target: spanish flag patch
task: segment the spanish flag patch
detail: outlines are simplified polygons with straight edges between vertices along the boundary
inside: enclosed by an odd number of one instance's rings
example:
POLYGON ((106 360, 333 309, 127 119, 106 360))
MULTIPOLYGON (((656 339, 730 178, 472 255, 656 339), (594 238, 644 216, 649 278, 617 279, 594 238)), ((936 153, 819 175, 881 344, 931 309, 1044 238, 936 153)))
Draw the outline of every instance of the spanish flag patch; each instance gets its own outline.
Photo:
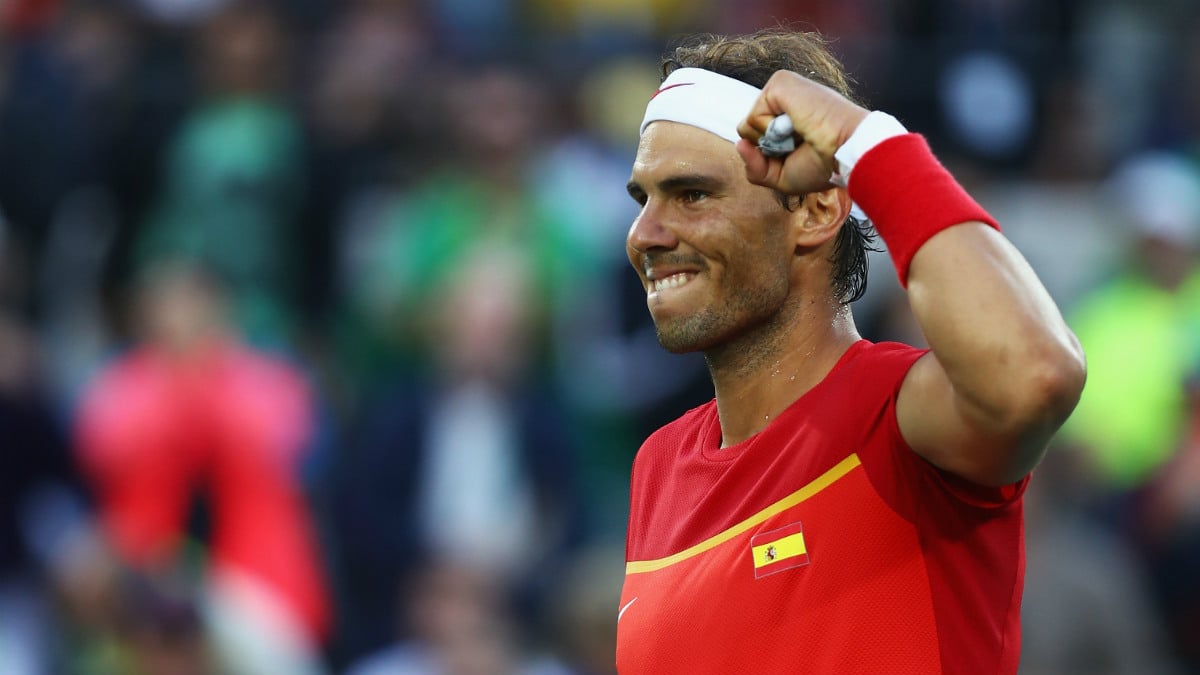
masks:
POLYGON ((797 521, 782 527, 754 535, 751 539, 751 551, 756 579, 788 569, 809 564, 809 557, 801 522, 797 521))

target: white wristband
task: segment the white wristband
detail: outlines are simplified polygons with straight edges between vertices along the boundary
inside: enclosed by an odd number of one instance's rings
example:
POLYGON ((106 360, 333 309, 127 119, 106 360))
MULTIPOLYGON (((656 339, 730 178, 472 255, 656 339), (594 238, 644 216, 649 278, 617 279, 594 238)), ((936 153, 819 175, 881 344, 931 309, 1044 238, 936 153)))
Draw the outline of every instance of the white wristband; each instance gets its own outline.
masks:
POLYGON ((846 142, 835 151, 834 157, 838 165, 838 172, 832 177, 831 182, 842 187, 847 187, 851 172, 856 164, 867 152, 886 139, 906 134, 908 130, 894 117, 881 111, 871 111, 860 123, 846 142))

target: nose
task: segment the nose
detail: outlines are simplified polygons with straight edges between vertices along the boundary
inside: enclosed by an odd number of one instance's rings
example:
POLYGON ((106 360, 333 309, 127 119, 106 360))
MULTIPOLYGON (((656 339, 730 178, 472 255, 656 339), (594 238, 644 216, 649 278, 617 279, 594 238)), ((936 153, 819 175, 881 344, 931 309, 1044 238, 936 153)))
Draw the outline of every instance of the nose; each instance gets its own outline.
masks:
POLYGON ((678 239, 673 229, 665 222, 653 201, 649 201, 642 209, 631 225, 627 238, 627 247, 633 251, 645 253, 654 249, 674 249, 678 244, 678 239))

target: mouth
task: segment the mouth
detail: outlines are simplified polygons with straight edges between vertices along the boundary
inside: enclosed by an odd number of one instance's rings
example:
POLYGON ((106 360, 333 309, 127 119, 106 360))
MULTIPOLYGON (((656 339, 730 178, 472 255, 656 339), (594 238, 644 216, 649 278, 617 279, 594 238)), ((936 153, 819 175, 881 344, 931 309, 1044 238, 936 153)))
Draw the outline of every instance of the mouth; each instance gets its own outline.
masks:
POLYGON ((648 300, 655 304, 661 303, 664 297, 670 297, 682 292, 684 288, 690 286, 706 269, 705 262, 697 256, 676 255, 648 256, 639 261, 648 300))
POLYGON ((656 279, 649 280, 649 289, 651 294, 658 293, 667 290, 679 288, 687 284, 690 280, 697 275, 693 272, 680 272, 656 279))

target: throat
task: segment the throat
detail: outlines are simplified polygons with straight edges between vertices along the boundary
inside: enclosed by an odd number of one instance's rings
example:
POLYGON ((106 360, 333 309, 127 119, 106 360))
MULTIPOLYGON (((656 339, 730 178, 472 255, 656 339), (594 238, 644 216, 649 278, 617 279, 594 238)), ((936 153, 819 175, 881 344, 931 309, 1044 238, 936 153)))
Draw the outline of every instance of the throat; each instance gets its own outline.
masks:
POLYGON ((729 354, 706 354, 713 381, 722 435, 722 448, 735 445, 753 436, 765 428, 785 410, 815 387, 827 376, 850 347, 861 338, 851 324, 849 330, 833 332, 816 341, 803 341, 786 349, 773 350, 765 348, 743 351, 738 359, 729 354))

